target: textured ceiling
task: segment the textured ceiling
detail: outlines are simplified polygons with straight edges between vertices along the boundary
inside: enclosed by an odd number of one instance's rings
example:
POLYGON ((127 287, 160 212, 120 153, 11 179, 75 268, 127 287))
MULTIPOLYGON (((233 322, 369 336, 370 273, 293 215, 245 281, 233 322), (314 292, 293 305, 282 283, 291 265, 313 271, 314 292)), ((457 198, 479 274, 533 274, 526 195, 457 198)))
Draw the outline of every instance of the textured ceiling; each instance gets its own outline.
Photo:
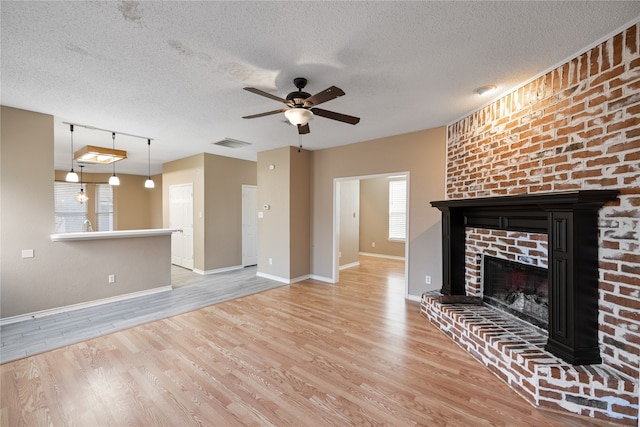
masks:
MULTIPOLYGON (((449 124, 517 85, 553 67, 640 18, 640 1, 462 2, 28 2, 1 2, 1 101, 4 105, 50 114, 55 116, 55 167, 68 170, 71 159, 67 121, 152 138, 152 173, 159 173, 164 162, 204 152, 255 160, 257 152, 287 145, 298 145, 298 133, 281 114, 248 120, 240 117, 281 108, 282 104, 241 89, 249 85, 283 97, 294 89, 292 78, 300 76, 309 79, 306 91, 313 94, 335 84, 347 95, 323 104, 322 108, 362 118, 356 127, 316 116, 310 123, 311 133, 300 138, 304 147, 314 150, 449 124), (211 145, 227 137, 252 143, 248 148, 232 149, 211 145), (475 94, 474 89, 485 84, 497 84, 499 91, 488 100, 475 94)), ((147 145, 143 139, 117 136, 116 147, 129 151, 129 159, 118 163, 118 171, 147 175, 147 145)), ((111 135, 78 127, 74 133, 76 149, 88 144, 111 146, 111 135)), ((86 171, 109 171, 110 167, 91 166, 86 171)))

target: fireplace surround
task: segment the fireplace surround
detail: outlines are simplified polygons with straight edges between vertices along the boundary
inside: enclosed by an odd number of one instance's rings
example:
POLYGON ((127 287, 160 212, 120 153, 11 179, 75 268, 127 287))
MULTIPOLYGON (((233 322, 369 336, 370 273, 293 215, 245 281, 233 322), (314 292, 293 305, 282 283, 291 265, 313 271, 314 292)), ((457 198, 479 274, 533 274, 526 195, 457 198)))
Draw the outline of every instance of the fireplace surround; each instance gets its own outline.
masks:
POLYGON ((443 277, 442 295, 465 295, 465 228, 469 227, 541 233, 548 235, 549 246, 548 257, 549 296, 548 337, 545 349, 556 356, 573 365, 601 364, 598 340, 598 211, 606 202, 616 200, 619 190, 584 190, 558 193, 431 201, 431 205, 442 211, 443 277))

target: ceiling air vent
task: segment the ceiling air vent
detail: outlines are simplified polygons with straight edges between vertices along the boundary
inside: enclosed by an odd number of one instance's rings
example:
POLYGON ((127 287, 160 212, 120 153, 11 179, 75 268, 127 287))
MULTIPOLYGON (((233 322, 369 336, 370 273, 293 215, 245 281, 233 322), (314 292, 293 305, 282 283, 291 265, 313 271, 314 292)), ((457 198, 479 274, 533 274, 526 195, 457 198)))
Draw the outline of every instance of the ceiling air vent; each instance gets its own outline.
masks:
POLYGON ((212 143, 216 145, 234 149, 241 148, 251 145, 251 143, 229 138, 224 139, 220 141, 212 143))

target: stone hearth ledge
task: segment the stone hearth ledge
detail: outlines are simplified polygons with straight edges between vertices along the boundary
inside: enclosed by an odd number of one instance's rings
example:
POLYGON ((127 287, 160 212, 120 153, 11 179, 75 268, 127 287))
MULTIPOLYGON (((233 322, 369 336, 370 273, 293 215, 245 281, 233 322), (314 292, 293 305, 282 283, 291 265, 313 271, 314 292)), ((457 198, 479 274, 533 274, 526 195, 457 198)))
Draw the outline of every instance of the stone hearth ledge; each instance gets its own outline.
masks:
POLYGON ((543 349, 548 338, 546 332, 487 305, 443 304, 439 303, 440 293, 435 291, 422 294, 420 312, 432 323, 509 385, 526 400, 535 406, 550 409, 559 410, 633 426, 638 424, 638 404, 639 386, 638 381, 629 378, 602 364, 573 366, 543 349))

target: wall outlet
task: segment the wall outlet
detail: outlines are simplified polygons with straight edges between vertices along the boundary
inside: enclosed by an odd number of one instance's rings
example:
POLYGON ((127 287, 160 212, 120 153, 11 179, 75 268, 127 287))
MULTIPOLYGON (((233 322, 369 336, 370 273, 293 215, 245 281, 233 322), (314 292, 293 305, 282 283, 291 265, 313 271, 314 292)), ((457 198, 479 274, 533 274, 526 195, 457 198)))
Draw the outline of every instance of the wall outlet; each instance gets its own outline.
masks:
POLYGON ((425 278, 425 284, 427 284, 427 285, 431 284, 432 280, 431 276, 430 275, 426 275, 425 278))
POLYGON ((112 274, 108 276, 108 283, 113 284, 111 283, 115 283, 115 276, 116 275, 112 274))
POLYGON ((274 259, 270 258, 268 260, 269 265, 272 265, 273 264, 273 260, 274 259))
POLYGON ((375 242, 371 242, 371 246, 374 247, 376 247, 376 243, 375 242))

